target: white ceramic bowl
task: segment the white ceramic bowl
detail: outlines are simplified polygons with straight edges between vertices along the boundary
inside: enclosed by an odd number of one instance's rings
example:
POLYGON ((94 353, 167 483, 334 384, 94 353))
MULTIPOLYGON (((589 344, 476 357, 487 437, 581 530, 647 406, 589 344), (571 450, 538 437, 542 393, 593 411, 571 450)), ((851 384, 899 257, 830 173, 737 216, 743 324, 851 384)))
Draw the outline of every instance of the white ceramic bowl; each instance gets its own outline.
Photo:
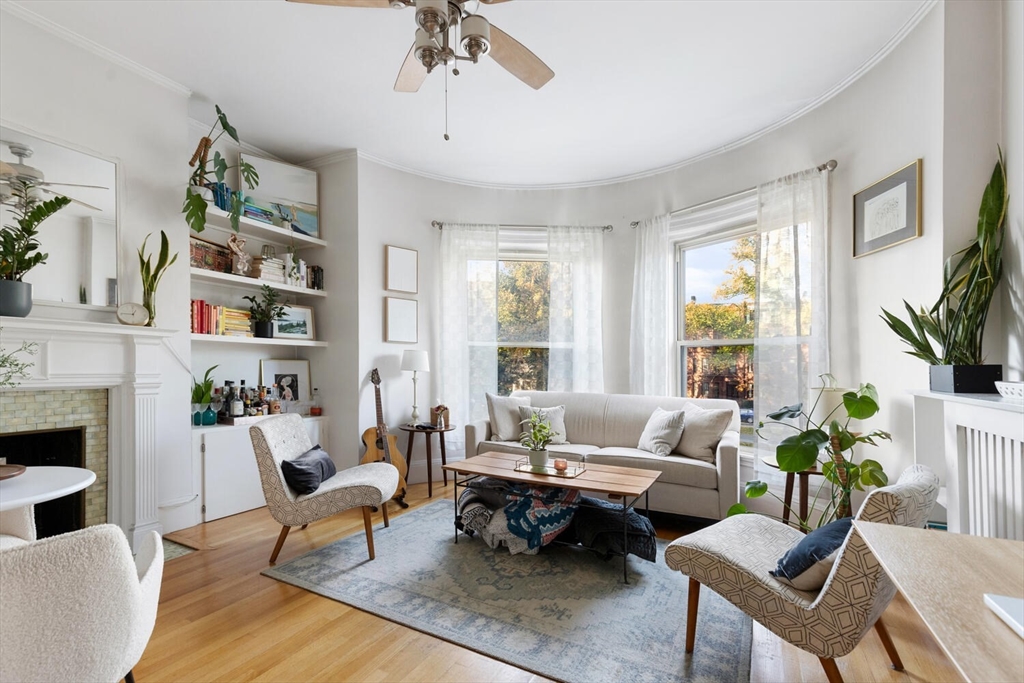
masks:
POLYGON ((1005 398, 1015 402, 1024 402, 1024 382, 995 381, 995 385, 999 393, 1005 398))

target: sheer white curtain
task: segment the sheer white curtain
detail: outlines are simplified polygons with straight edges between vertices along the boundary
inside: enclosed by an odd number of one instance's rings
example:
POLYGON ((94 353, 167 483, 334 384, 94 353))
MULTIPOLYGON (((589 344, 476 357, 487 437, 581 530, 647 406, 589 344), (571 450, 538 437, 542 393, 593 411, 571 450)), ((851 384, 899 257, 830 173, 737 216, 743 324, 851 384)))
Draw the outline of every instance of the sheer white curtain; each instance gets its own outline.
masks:
MULTIPOLYGON (((785 406, 807 401, 808 390, 829 367, 828 326, 828 228, 830 213, 827 172, 811 169, 758 187, 758 222, 759 246, 754 354, 755 422, 765 419, 765 414, 785 406)), ((758 455, 774 455, 777 442, 792 432, 787 430, 771 435, 773 441, 757 440, 758 455)), ((768 474, 774 471, 766 468, 759 471, 768 474)), ((759 456, 755 463, 762 469, 759 456)))
POLYGON ((600 228, 576 227, 550 227, 548 231, 548 257, 550 274, 548 391, 603 392, 602 291, 603 251, 604 231, 600 228))
POLYGON ((672 341, 674 337, 672 307, 674 295, 673 263, 673 250, 669 238, 670 216, 666 214, 643 221, 636 229, 636 242, 630 341, 630 392, 636 394, 670 396, 670 382, 672 375, 672 341))
MULTIPOLYGON (((497 382, 497 272, 499 227, 495 225, 477 225, 445 223, 441 231, 440 262, 440 360, 439 373, 440 399, 448 406, 453 423, 463 425, 486 416, 485 392, 494 392, 497 382)), ((464 433, 459 428, 448 435, 448 441, 457 450, 464 448, 464 433)))

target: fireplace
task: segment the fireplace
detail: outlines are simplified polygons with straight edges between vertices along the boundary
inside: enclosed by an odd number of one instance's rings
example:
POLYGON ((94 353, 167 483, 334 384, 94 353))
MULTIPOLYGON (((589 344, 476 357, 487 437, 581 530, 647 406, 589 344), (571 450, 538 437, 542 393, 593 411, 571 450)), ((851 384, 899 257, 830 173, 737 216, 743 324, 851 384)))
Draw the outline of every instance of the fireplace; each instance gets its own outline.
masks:
MULTIPOLYGON (((0 434, 0 453, 4 454, 7 464, 19 464, 27 467, 48 466, 85 467, 86 426, 73 427, 0 434)), ((35 505, 34 509, 37 537, 43 538, 85 528, 85 491, 80 491, 63 497, 35 505)))

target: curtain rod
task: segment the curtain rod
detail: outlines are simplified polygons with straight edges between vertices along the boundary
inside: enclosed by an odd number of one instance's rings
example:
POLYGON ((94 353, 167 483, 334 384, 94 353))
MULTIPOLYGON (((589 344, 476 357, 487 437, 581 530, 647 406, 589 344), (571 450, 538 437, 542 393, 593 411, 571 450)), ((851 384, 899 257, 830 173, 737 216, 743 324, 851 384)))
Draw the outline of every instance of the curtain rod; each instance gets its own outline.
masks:
MULTIPOLYGON (((548 226, 517 224, 499 224, 498 227, 513 228, 543 228, 548 226)), ((435 220, 431 220, 431 226, 439 230, 442 230, 444 226, 444 222, 435 220)), ((593 226, 596 227, 600 227, 605 232, 609 232, 614 230, 613 225, 606 225, 602 226, 593 226)))
MULTIPOLYGON (((738 196, 757 189, 756 187, 752 187, 694 205, 671 211, 670 215, 685 211, 698 209, 711 204, 738 196)), ((838 167, 838 162, 833 159, 815 167, 819 172, 826 170, 830 172, 834 171, 838 167)), ((639 226, 640 221, 632 221, 629 226, 634 229, 639 226)))

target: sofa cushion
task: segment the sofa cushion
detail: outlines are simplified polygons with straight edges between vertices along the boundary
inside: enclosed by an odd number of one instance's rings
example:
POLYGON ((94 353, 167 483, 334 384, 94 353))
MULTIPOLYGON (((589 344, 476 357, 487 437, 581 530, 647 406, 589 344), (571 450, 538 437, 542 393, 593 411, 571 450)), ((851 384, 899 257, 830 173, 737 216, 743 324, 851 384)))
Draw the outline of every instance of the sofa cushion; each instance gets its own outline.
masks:
MULTIPOLYGON (((597 449, 596 445, 580 444, 565 444, 557 445, 551 444, 547 450, 550 458, 559 457, 574 461, 580 461, 583 457, 597 449)), ((525 457, 529 451, 517 441, 484 441, 479 444, 476 455, 491 452, 509 453, 525 457)))
POLYGON ((496 440, 507 441, 518 439, 522 430, 520 422, 519 406, 529 406, 531 401, 529 397, 498 396, 487 393, 486 398, 492 434, 496 440))
POLYGON ((853 518, 847 517, 829 523, 810 532, 780 558, 776 568, 768 573, 782 582, 803 591, 814 591, 822 588, 831 572, 836 559, 851 530, 853 518))
MULTIPOLYGON (((565 414, 566 440, 571 443, 604 445, 604 425, 606 417, 607 394, 585 393, 530 391, 514 391, 511 396, 529 398, 531 406, 542 407, 565 406, 565 414)), ((635 444, 643 426, 643 422, 635 433, 631 445, 635 444)))
POLYGON ((714 464, 716 460, 716 449, 722 435, 729 426, 733 418, 733 411, 726 409, 704 409, 690 402, 686 408, 686 414, 682 435, 675 450, 677 454, 714 464))
POLYGON ((670 455, 662 457, 654 456, 649 452, 634 448, 618 447, 597 449, 586 456, 586 463, 630 467, 663 472, 656 482, 676 484, 707 489, 718 489, 717 468, 713 465, 691 458, 675 455, 670 455))
POLYGON ((524 406, 519 406, 520 432, 529 431, 529 422, 534 414, 539 415, 540 421, 547 421, 552 432, 551 445, 568 443, 565 424, 565 405, 544 408, 540 407, 524 406))
POLYGON ((655 409, 648 421, 640 437, 637 448, 661 456, 668 456, 677 445, 683 431, 685 414, 684 410, 672 411, 663 410, 659 407, 655 409))

